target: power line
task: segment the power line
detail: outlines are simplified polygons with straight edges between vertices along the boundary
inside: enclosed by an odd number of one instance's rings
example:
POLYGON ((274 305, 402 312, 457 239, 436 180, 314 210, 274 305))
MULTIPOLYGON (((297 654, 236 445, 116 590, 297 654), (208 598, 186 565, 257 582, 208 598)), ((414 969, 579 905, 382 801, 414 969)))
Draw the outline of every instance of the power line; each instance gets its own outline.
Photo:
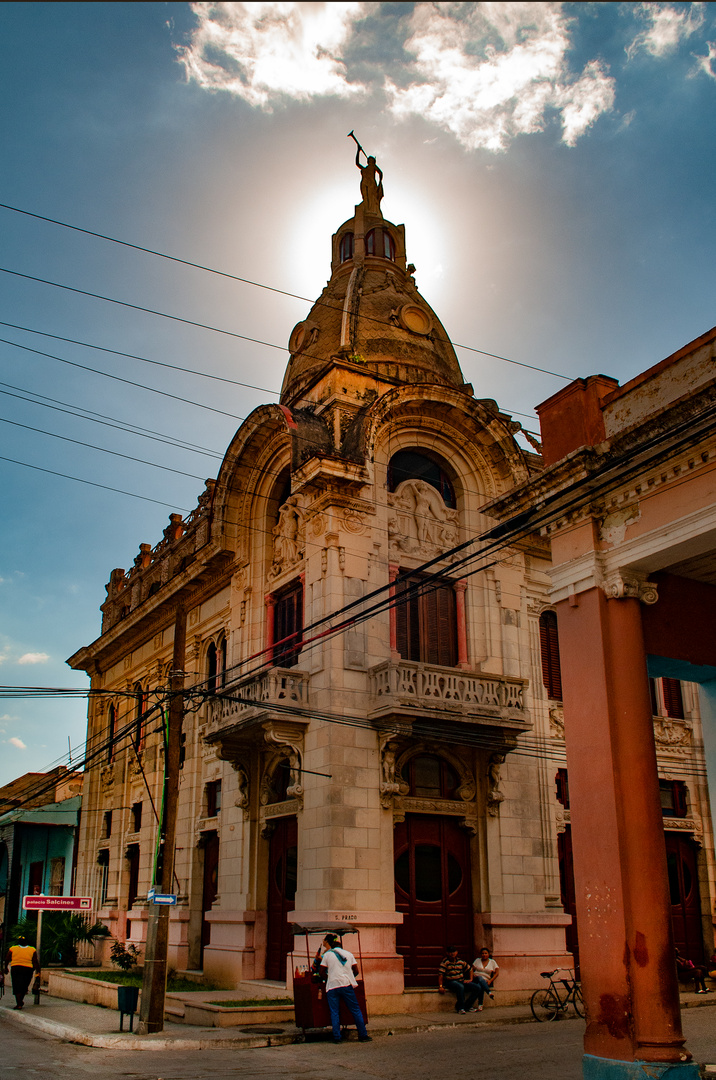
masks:
POLYGON ((180 510, 184 513, 190 513, 190 509, 181 507, 132 492, 95 482, 89 480, 31 464, 8 457, 0 455, 1 460, 55 476, 67 479, 90 486, 125 495, 162 506, 168 507, 173 510, 180 510))
POLYGON ((0 417, 0 422, 58 439, 80 446, 96 450, 131 461, 143 464, 186 477, 199 480, 205 480, 202 476, 185 472, 174 468, 122 453, 103 447, 95 445, 28 425, 0 417))
MULTIPOLYGON (((314 305, 320 304, 335 310, 343 309, 321 300, 315 300, 271 286, 170 255, 90 230, 5 204, 0 203, 0 207, 21 214, 114 243, 144 253, 245 284, 314 305)), ((515 365, 563 379, 568 382, 573 381, 571 377, 536 366, 517 361, 476 347, 451 342, 454 348, 459 348, 515 365)), ((371 321, 389 325, 386 320, 369 317, 371 321)), ((41 281, 43 279, 35 278, 31 280, 41 281)), ((277 349, 281 346, 269 346, 277 349)), ((122 301, 111 301, 118 303, 122 301)))
POLYGON ((220 451, 213 451, 166 434, 161 433, 111 417, 106 414, 97 413, 79 406, 46 397, 35 392, 0 381, 0 387, 7 387, 9 390, 0 390, 1 394, 57 411, 122 431, 128 434, 133 434, 180 449, 189 451, 221 460, 224 456, 220 451))

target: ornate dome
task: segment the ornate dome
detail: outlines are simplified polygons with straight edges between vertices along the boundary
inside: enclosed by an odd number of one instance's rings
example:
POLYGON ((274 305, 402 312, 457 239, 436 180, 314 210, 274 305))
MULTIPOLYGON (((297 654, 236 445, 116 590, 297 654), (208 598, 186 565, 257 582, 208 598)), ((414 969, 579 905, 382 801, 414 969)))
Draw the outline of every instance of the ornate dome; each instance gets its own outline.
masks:
POLYGON ((397 226, 383 218, 380 208, 382 185, 374 175, 380 171, 371 157, 362 169, 361 192, 363 198, 353 217, 340 226, 332 239, 331 278, 307 318, 293 329, 289 341, 291 356, 282 385, 281 404, 296 405, 317 376, 333 361, 353 363, 391 380, 406 383, 438 383, 461 387, 465 385, 456 354, 439 319, 419 293, 413 277, 414 266, 406 266, 404 225, 397 226))

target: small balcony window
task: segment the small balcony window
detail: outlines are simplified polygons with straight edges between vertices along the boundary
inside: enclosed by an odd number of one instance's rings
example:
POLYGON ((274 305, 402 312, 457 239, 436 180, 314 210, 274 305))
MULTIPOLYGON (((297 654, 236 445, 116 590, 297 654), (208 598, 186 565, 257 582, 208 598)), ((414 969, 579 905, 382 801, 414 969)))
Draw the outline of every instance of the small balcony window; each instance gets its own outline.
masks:
POLYGON ((662 814, 664 818, 684 818, 687 813, 687 792, 685 783, 681 781, 660 780, 659 783, 662 814))
POLYGON ((221 794, 222 784, 221 780, 210 782, 206 784, 206 817, 215 817, 221 808, 221 794))
POLYGON ((351 232, 347 232, 341 237, 339 247, 339 260, 341 264, 353 258, 354 250, 354 234, 351 232))

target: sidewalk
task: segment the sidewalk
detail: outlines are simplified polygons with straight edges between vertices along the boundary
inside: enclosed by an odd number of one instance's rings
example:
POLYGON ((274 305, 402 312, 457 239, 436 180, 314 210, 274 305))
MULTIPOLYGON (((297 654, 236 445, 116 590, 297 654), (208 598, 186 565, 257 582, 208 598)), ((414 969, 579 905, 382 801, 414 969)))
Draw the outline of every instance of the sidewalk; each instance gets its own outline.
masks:
MULTIPOLYGON (((107 1049, 138 1050, 163 1050, 174 1049, 195 1050, 217 1048, 249 1049, 292 1044, 303 1040, 303 1033, 292 1024, 254 1025, 241 1028, 204 1028, 166 1022, 163 1032, 145 1036, 119 1031, 119 1015, 117 1011, 43 995, 39 1006, 33 1006, 31 996, 22 1011, 13 1011, 14 998, 6 993, 0 1004, 0 1020, 16 1023, 73 1043, 107 1049)), ((377 1016, 368 1023, 370 1032, 373 1037, 424 1031, 442 1027, 467 1026, 474 1028, 495 1024, 512 1024, 534 1022, 529 1005, 505 1006, 490 1005, 481 1013, 462 1015, 442 1012, 377 1016)), ((716 995, 703 997, 692 993, 681 994, 682 1008, 716 1006, 716 995)), ((565 1018, 574 1021, 580 1019, 570 1011, 565 1018)), ((350 1037, 355 1038, 355 1033, 351 1028, 350 1037)), ((135 1031, 138 1020, 135 1016, 135 1031)))

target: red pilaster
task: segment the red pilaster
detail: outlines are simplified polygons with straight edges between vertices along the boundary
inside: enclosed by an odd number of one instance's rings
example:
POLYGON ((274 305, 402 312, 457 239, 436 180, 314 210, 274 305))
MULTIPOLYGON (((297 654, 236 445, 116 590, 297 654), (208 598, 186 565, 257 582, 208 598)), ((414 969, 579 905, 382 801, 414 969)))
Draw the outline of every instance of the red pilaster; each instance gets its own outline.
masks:
POLYGON ((397 647, 397 623, 395 605, 395 581, 399 573, 399 566, 396 564, 389 564, 389 578, 390 584, 389 593, 391 604, 389 610, 389 631, 391 659, 396 660, 400 658, 397 647))
POLYGON ((582 982, 588 1017, 584 1051, 595 1056, 632 1061, 684 1062, 690 1057, 683 1048, 670 913, 670 906, 651 708, 639 602, 636 598, 608 599, 596 588, 557 604, 562 664, 566 745, 569 775, 582 982))
POLYGON ((457 634, 458 666, 463 669, 469 669, 470 666, 468 657, 467 640, 466 609, 465 598, 468 583, 464 581, 457 581, 454 586, 454 590, 456 595, 456 614, 457 634))

